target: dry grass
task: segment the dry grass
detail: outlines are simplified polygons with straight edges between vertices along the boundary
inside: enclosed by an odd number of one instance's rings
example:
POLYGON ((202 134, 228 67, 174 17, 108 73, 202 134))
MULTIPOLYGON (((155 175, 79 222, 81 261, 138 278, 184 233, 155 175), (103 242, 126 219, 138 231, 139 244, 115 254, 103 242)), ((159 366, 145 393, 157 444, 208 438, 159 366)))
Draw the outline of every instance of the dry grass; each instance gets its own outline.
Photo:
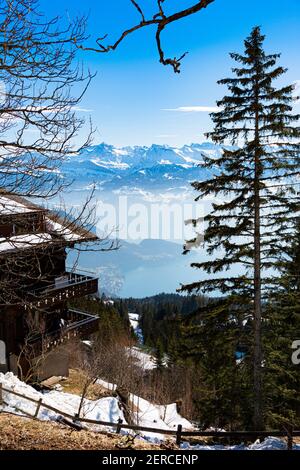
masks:
MULTIPOLYGON (((69 369, 69 377, 59 382, 63 389, 63 392, 79 395, 79 397, 82 393, 83 387, 86 380, 86 377, 83 371, 78 369, 69 369)), ((88 389, 86 396, 87 399, 94 400, 107 396, 111 396, 111 392, 108 391, 99 385, 97 384, 91 384, 88 389)))
MULTIPOLYGON (((58 382, 62 387, 62 391, 65 392, 81 396, 83 388, 86 378, 84 371, 77 369, 69 369, 69 377, 66 378, 58 382)), ((112 395, 113 392, 108 390, 100 385, 96 384, 91 384, 88 388, 85 398, 92 400, 96 400, 100 398, 113 396, 112 395)), ((138 412, 138 407, 131 402, 130 403, 130 412, 138 412)))
MULTIPOLYGON (((14 415, 2 412, 0 415, 0 450, 118 450, 124 448, 128 448, 126 436, 122 436, 110 433, 97 433, 90 431, 77 431, 57 423, 51 422, 40 421, 21 416, 14 415)), ((137 450, 157 450, 177 448, 173 440, 167 441, 159 446, 148 443, 139 439, 135 439, 130 447, 137 450)), ((202 438, 201 444, 214 444, 202 438)), ((294 442, 300 444, 300 438, 295 438, 294 442)), ((199 444, 199 441, 194 440, 192 444, 199 444)))
MULTIPOLYGON (((126 446, 126 438, 118 435, 106 433, 101 434, 83 430, 77 431, 57 423, 39 421, 6 413, 0 413, 0 450, 110 450, 119 449, 126 446)), ((156 449, 160 449, 160 447, 149 444, 139 439, 135 439, 131 448, 139 450, 156 449)))

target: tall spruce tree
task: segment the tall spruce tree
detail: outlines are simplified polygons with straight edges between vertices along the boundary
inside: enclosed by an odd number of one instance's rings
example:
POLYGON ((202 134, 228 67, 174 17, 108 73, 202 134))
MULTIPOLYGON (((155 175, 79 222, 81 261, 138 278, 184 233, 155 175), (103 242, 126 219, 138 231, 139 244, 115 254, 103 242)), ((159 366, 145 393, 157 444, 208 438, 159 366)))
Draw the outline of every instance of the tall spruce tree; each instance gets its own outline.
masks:
POLYGON ((300 220, 296 224, 296 235, 293 243, 286 247, 286 255, 281 264, 282 276, 278 279, 277 288, 270 294, 267 307, 268 317, 268 327, 264 333, 266 344, 268 384, 267 396, 268 400, 268 415, 270 423, 288 424, 296 427, 300 427, 300 376, 299 365, 292 363, 292 344, 300 338, 300 220))
POLYGON ((200 307, 197 311, 184 318, 181 325, 181 334, 179 338, 179 347, 180 359, 184 360, 186 365, 191 361, 200 380, 193 386, 193 397, 199 421, 204 429, 211 426, 218 428, 226 427, 230 430, 239 429, 249 424, 249 382, 248 365, 246 359, 237 357, 237 350, 240 344, 245 344, 246 331, 244 332, 243 324, 239 323, 237 315, 233 312, 231 303, 220 300, 212 301, 204 307, 200 307))
POLYGON ((252 313, 253 335, 252 347, 253 367, 253 424, 256 429, 264 427, 262 328, 265 296, 275 281, 277 268, 287 245, 292 240, 294 228, 293 223, 299 204, 296 178, 299 173, 300 128, 296 126, 300 116, 293 114, 293 85, 276 88, 272 83, 287 71, 276 63, 281 54, 266 55, 263 47, 264 39, 259 27, 255 27, 245 42, 244 55, 232 52, 229 56, 240 65, 232 69, 234 77, 221 80, 217 83, 228 87, 228 93, 218 104, 220 111, 212 114, 214 129, 208 136, 216 143, 235 145, 224 147, 221 157, 205 157, 205 167, 211 171, 211 178, 202 182, 194 182, 193 187, 200 193, 196 200, 215 198, 210 212, 205 218, 204 244, 210 257, 208 261, 191 264, 196 268, 204 270, 210 274, 218 274, 205 280, 184 286, 183 290, 208 292, 217 290, 226 296, 230 295, 234 304, 243 308, 246 314, 252 313))

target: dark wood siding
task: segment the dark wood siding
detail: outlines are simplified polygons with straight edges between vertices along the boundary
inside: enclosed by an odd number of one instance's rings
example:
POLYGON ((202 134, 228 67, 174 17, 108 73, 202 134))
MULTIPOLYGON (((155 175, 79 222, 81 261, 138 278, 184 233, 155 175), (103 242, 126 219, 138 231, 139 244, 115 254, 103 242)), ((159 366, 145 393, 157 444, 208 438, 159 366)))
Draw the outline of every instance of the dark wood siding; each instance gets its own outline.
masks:
POLYGON ((41 212, 31 212, 29 213, 13 215, 5 215, 0 218, 0 236, 6 237, 10 236, 27 234, 32 233, 41 233, 46 231, 45 213, 41 212))
POLYGON ((1 224, 0 227, 0 237, 10 237, 12 235, 13 231, 13 225, 11 224, 1 224))

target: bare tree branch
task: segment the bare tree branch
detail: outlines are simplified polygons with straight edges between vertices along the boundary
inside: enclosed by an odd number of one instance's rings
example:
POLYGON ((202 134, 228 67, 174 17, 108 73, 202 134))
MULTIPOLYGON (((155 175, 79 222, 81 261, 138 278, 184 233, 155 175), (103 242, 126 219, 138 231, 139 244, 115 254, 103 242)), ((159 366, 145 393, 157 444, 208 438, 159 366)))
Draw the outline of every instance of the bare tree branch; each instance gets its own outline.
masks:
MULTIPOLYGON (((89 71, 84 71, 82 67, 76 60, 77 48, 74 44, 74 37, 79 44, 86 40, 85 30, 86 18, 80 18, 65 26, 56 18, 48 20, 38 11, 38 4, 36 0, 3 0, 0 5, 0 166, 0 187, 11 193, 27 196, 42 197, 58 194, 66 182, 61 177, 59 170, 64 156, 74 151, 75 139, 77 144, 79 133, 84 129, 85 119, 78 115, 77 110, 93 76, 89 71)), ((90 144, 93 131, 90 121, 88 122, 87 137, 78 147, 82 148, 90 144)))
MULTIPOLYGON (((85 17, 63 27, 57 18, 47 20, 38 12, 36 0, 4 0, 0 5, 0 194, 0 305, 19 305, 25 307, 28 302, 28 291, 52 283, 55 276, 61 276, 65 268, 60 261, 66 257, 66 249, 90 250, 91 242, 97 242, 92 248, 96 251, 106 251, 118 247, 107 235, 100 240, 89 231, 96 225, 92 203, 93 191, 79 210, 67 210, 62 201, 57 214, 47 211, 47 200, 60 193, 68 184, 59 169, 66 155, 79 150, 73 145, 84 125, 84 119, 79 117, 76 110, 90 83, 92 76, 90 72, 85 73, 75 60, 78 51, 74 45, 73 38, 81 43, 85 38, 85 17), (23 197, 40 198, 43 202, 43 207, 31 206, 23 197)), ((87 130, 87 137, 80 147, 89 145, 92 135, 90 123, 87 130)))
POLYGON ((162 5, 166 0, 157 0, 158 12, 148 19, 146 17, 141 7, 136 0, 130 0, 136 10, 137 10, 141 17, 141 21, 135 25, 123 31, 117 40, 112 44, 106 45, 102 43, 108 35, 96 39, 97 47, 88 47, 78 43, 77 39, 75 37, 74 41, 78 48, 88 51, 93 51, 99 53, 107 53, 117 49, 121 42, 129 35, 143 28, 150 26, 156 26, 156 31, 155 38, 160 62, 164 65, 170 65, 173 69, 175 73, 180 73, 181 60, 186 56, 187 52, 183 53, 180 57, 169 58, 165 56, 161 41, 161 34, 167 26, 179 20, 192 15, 204 9, 216 0, 203 0, 199 1, 190 7, 172 14, 166 16, 162 5))

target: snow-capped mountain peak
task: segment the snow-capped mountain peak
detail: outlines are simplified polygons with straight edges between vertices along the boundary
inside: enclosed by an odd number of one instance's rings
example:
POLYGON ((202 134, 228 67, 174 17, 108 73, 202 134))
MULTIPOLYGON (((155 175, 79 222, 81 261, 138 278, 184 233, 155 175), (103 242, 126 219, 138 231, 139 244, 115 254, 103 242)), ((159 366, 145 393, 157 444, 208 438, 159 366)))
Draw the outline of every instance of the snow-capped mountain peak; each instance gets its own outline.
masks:
POLYGON ((111 187, 134 184, 138 185, 161 184, 165 181, 175 180, 187 183, 192 180, 199 178, 200 174, 204 175, 203 160, 204 155, 213 155, 218 156, 222 151, 221 147, 208 142, 185 145, 180 148, 155 144, 148 146, 117 147, 103 143, 86 148, 76 155, 69 156, 63 165, 62 172, 66 177, 71 177, 75 182, 80 180, 80 184, 93 181, 99 182, 107 188, 111 187))

